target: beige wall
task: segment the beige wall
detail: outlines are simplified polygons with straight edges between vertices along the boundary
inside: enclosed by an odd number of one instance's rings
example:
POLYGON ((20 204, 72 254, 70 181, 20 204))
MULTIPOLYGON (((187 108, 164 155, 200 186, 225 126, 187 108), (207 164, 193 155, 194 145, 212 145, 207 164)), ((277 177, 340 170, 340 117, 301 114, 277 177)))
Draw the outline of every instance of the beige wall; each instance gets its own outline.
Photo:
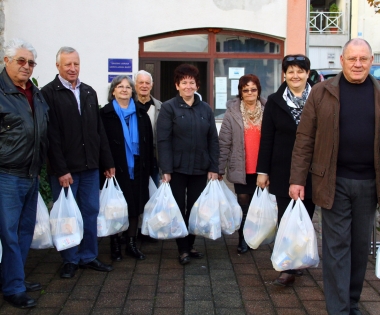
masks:
POLYGON ((300 53, 305 54, 306 23, 306 1, 302 0, 288 0, 287 9, 287 25, 285 54, 293 54, 300 53))

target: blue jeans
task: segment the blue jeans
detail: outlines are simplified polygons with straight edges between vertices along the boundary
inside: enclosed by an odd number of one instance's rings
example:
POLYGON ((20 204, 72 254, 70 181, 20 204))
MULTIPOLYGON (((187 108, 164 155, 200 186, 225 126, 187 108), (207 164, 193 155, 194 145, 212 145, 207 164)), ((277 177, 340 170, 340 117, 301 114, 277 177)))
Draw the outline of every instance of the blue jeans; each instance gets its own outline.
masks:
MULTIPOLYGON (((82 215, 84 228, 83 238, 81 242, 80 246, 76 246, 60 252, 64 264, 68 263, 72 263, 76 264, 81 263, 85 264, 94 260, 98 255, 97 232, 97 218, 99 211, 99 172, 97 168, 96 170, 88 170, 71 174, 73 181, 71 189, 76 200, 79 208, 82 215)), ((62 188, 59 183, 58 177, 54 176, 50 176, 50 183, 54 200, 55 202, 58 198, 62 188)))
POLYGON ((28 253, 33 237, 36 219, 36 213, 39 183, 38 178, 23 178, 3 173, 0 173, 0 237, 3 249, 2 262, 2 289, 5 296, 11 295, 25 291, 24 280, 25 280, 24 267, 28 253))

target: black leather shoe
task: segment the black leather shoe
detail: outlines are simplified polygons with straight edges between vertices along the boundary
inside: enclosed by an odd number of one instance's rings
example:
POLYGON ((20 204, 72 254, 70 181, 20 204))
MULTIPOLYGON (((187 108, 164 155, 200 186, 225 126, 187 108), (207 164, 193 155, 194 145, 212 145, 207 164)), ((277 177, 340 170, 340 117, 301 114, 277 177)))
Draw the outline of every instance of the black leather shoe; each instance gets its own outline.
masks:
POLYGON ((298 270, 294 270, 294 275, 298 277, 302 276, 303 275, 303 271, 299 269, 298 270))
POLYGON ((180 264, 183 265, 184 265, 190 262, 190 257, 188 253, 184 253, 182 254, 178 257, 179 261, 180 264))
POLYGON ((139 260, 145 260, 146 257, 145 256, 137 247, 136 242, 136 237, 131 237, 129 238, 129 242, 127 245, 126 250, 126 254, 135 258, 139 260))
POLYGON ((3 296, 4 300, 11 304, 13 306, 19 308, 30 308, 36 306, 36 300, 33 299, 29 297, 26 293, 27 292, 21 292, 16 294, 8 296, 3 296))
POLYGON ((244 237, 239 237, 239 241, 237 251, 241 254, 245 254, 249 249, 248 245, 244 239, 244 237))
POLYGON ((75 276, 75 273, 79 266, 73 263, 65 263, 60 272, 60 277, 63 278, 71 278, 75 276))
POLYGON ((273 282, 274 285, 281 286, 288 286, 293 284, 295 280, 295 278, 294 274, 290 274, 283 272, 281 272, 279 277, 273 282))
POLYGON ((111 259, 114 261, 121 261, 122 259, 121 248, 120 237, 116 234, 117 235, 112 235, 111 234, 110 239, 111 259))
POLYGON ((37 282, 32 282, 24 281, 24 284, 26 288, 27 293, 28 292, 32 292, 41 290, 42 288, 41 284, 37 282))
POLYGON ((350 309, 350 313, 348 314, 353 315, 362 315, 362 312, 356 307, 350 309))
POLYGON ((112 271, 114 268, 110 265, 105 264, 101 262, 100 262, 97 258, 92 261, 86 264, 79 264, 79 268, 84 269, 93 269, 97 271, 108 272, 112 271))
POLYGON ((204 257, 204 254, 194 249, 192 249, 189 254, 190 257, 193 258, 200 259, 204 257))

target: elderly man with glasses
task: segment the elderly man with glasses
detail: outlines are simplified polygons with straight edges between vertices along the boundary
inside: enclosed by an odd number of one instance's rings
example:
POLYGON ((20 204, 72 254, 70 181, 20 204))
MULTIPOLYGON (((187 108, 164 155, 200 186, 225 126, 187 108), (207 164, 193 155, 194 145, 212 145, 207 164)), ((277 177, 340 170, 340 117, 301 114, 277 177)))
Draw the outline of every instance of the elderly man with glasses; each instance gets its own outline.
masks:
POLYGON ((36 65, 35 59, 37 54, 32 45, 20 39, 11 39, 4 48, 5 55, 4 59, 5 67, 0 76, 0 215, 0 237, 3 249, 2 262, 2 284, 3 298, 15 307, 28 308, 36 305, 36 301, 27 295, 26 291, 36 291, 41 289, 40 283, 25 282, 24 266, 33 237, 35 223, 39 183, 38 176, 46 156, 48 142, 47 137, 47 121, 48 105, 39 90, 31 83, 30 78, 36 65))

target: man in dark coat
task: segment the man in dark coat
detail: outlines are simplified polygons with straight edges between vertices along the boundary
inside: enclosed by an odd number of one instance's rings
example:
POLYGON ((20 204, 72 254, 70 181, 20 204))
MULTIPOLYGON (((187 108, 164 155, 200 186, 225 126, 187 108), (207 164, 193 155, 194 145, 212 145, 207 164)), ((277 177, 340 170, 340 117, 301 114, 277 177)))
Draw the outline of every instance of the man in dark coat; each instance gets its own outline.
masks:
POLYGON ((64 264, 60 274, 61 278, 72 278, 79 265, 80 268, 89 268, 99 271, 109 271, 113 270, 112 266, 104 264, 97 259, 98 254, 97 235, 97 218, 99 211, 99 163, 103 164, 107 178, 113 176, 115 171, 113 159, 110 153, 108 141, 99 115, 98 102, 96 92, 89 86, 79 81, 80 60, 78 52, 70 47, 62 47, 57 54, 56 65, 59 73, 54 80, 42 88, 42 92, 50 107, 50 121, 48 133, 50 147, 48 153, 51 178, 51 185, 54 201, 58 199, 62 187, 70 187, 76 199, 83 218, 84 228, 83 240, 80 245, 61 251, 64 264))

